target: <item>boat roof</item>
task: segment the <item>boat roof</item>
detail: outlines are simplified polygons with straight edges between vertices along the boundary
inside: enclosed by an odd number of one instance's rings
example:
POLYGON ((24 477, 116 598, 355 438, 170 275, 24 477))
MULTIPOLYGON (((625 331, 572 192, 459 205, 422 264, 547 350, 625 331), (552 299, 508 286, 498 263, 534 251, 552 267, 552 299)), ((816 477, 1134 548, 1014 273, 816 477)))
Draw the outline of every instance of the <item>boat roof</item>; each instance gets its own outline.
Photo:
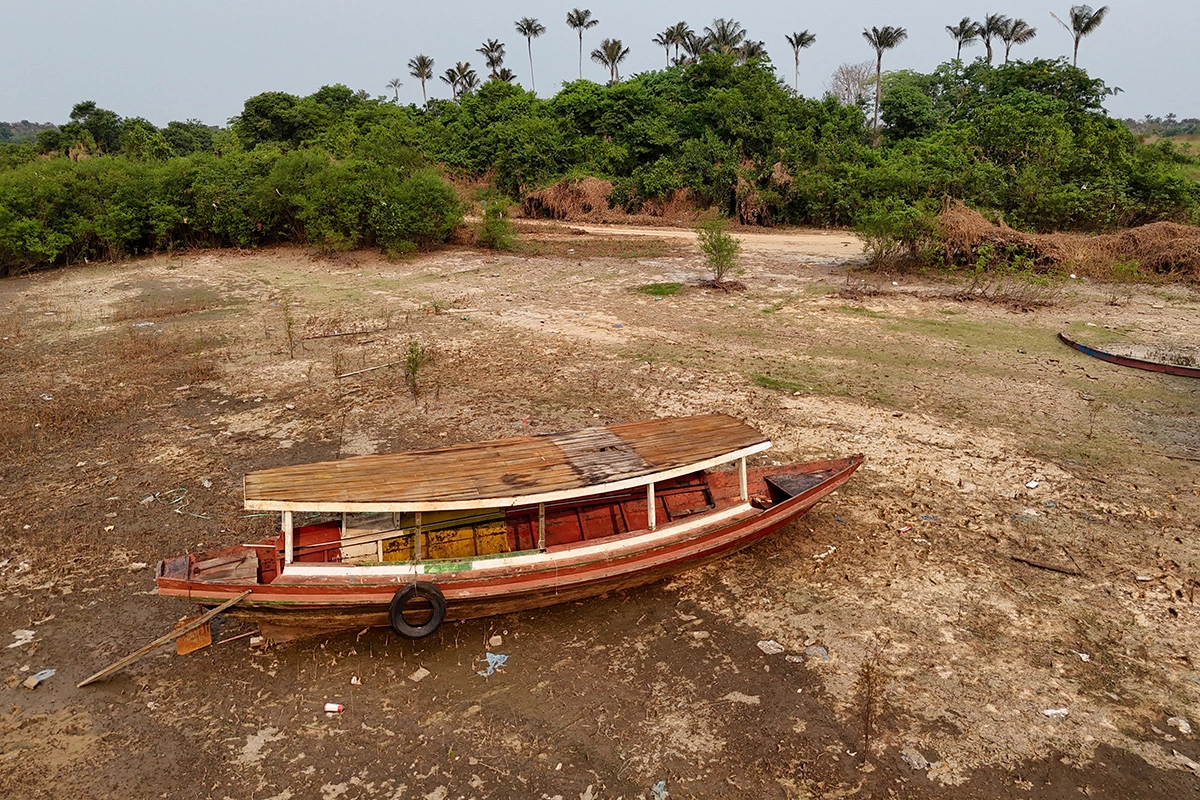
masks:
POLYGON ((244 481, 245 508, 252 510, 327 512, 404 512, 503 507, 548 502, 631 488, 717 466, 768 449, 772 443, 757 430, 725 414, 660 419, 458 445, 429 450, 373 455, 263 470, 247 474, 244 481))

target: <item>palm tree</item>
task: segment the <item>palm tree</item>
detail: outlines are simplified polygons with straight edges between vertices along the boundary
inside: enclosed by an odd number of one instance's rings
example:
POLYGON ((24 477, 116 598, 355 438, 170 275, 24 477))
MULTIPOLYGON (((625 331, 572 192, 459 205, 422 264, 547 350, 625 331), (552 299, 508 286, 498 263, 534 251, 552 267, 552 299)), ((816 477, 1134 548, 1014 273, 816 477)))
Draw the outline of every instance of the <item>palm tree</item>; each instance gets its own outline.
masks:
POLYGON ((794 52, 795 68, 795 90, 798 95, 798 70, 800 50, 811 46, 815 41, 815 35, 811 34, 807 29, 801 32, 790 34, 785 36, 786 41, 792 46, 794 52))
POLYGON ((1000 35, 1005 44, 1005 63, 1008 63, 1011 47, 1015 44, 1024 44, 1036 36, 1036 28, 1030 27, 1026 21, 1016 18, 1007 20, 1000 35))
POLYGON ((620 81, 618 65, 626 58, 630 51, 629 47, 624 47, 622 41, 618 39, 603 39, 599 48, 591 51, 590 58, 610 70, 610 83, 616 83, 620 81))
POLYGON ((992 63, 993 55, 992 40, 1001 36, 1008 23, 1008 18, 1000 14, 988 14, 977 26, 978 33, 985 46, 988 63, 992 63))
POLYGON ((547 29, 535 18, 524 17, 515 23, 516 29, 519 34, 527 38, 527 46, 531 71, 531 89, 536 95, 536 83, 535 81, 531 47, 532 38, 536 38, 545 33, 547 29))
POLYGON ((452 98, 458 100, 459 78, 458 73, 452 68, 447 68, 441 76, 439 76, 441 80, 450 86, 452 90, 452 98))
POLYGON ((953 26, 948 25, 944 27, 950 36, 956 40, 957 45, 956 60, 961 60, 961 51, 963 47, 972 45, 980 36, 980 26, 968 17, 964 17, 958 24, 953 26))
POLYGON ((398 104, 398 90, 403 84, 399 78, 393 78, 386 84, 387 88, 394 90, 394 102, 398 104))
POLYGON ((579 76, 582 80, 582 55, 583 45, 582 40, 583 32, 599 24, 597 19, 592 18, 590 10, 576 8, 569 12, 566 17, 566 23, 570 28, 574 29, 578 32, 579 40, 579 76))
POLYGON ((426 92, 426 80, 432 78, 433 74, 434 60, 430 57, 423 54, 419 54, 408 62, 408 66, 411 76, 421 81, 423 97, 424 102, 427 104, 428 100, 426 92))
POLYGON ((763 41, 756 41, 747 39, 735 51, 740 63, 747 63, 753 60, 767 57, 767 50, 763 41))
POLYGON ((671 28, 668 28, 655 36, 652 40, 653 43, 664 47, 666 56, 667 67, 669 68, 671 64, 671 47, 674 42, 671 28))
POLYGON ((881 64, 884 51, 894 48, 907 38, 907 30, 902 27, 885 26, 883 29, 873 27, 869 30, 864 29, 862 35, 875 50, 877 55, 876 70, 874 114, 873 128, 878 129, 879 108, 881 85, 881 64))
POLYGON ((511 83, 516 79, 516 75, 512 70, 507 67, 503 67, 497 72, 496 79, 507 83, 511 83))
POLYGON ((747 32, 736 20, 721 18, 713 19, 712 26, 704 28, 706 42, 710 50, 728 54, 736 54, 737 50, 747 38, 747 32))
POLYGON ((675 51, 674 63, 678 65, 680 61, 679 53, 680 47, 688 41, 688 38, 695 35, 686 21, 681 21, 667 29, 675 51))
POLYGON ((468 94, 480 86, 480 82, 476 73, 473 69, 468 68, 465 73, 461 75, 459 84, 460 88, 460 96, 468 94))
MULTIPOLYGON (((701 36, 690 30, 688 30, 682 41, 682 45, 685 55, 682 61, 685 63, 695 63, 702 55, 710 50, 708 39, 706 36, 701 36)), ((677 57, 677 63, 681 60, 677 57)))
POLYGON ((478 87, 479 83, 478 77, 475 71, 468 62, 457 62, 454 68, 447 69, 441 77, 441 80, 451 86, 455 101, 463 95, 478 87))
POLYGON ((498 69, 503 66, 503 62, 505 55, 505 44, 495 39, 488 39, 475 51, 484 56, 486 65, 490 70, 489 78, 496 78, 498 73, 498 69))
POLYGON ((1094 10, 1089 5, 1078 5, 1071 8, 1069 14, 1071 22, 1070 27, 1051 11, 1051 15, 1072 34, 1074 39, 1073 66, 1077 66, 1077 56, 1079 43, 1082 38, 1092 33, 1102 22, 1109 10, 1107 5, 1094 10))

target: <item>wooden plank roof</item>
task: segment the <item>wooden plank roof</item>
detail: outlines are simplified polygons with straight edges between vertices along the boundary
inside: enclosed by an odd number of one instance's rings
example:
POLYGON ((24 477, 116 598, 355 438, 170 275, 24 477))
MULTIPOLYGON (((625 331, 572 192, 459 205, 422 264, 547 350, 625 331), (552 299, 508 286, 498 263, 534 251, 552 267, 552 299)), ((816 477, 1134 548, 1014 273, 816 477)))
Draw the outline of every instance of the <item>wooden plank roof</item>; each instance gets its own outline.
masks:
POLYGON ((725 414, 661 419, 459 445, 430 450, 356 457, 342 460, 276 468, 249 473, 244 480, 245 508, 255 510, 336 512, 367 511, 420 511, 498 507, 546 502, 638 486, 722 464, 770 448, 770 440, 749 426, 725 414))

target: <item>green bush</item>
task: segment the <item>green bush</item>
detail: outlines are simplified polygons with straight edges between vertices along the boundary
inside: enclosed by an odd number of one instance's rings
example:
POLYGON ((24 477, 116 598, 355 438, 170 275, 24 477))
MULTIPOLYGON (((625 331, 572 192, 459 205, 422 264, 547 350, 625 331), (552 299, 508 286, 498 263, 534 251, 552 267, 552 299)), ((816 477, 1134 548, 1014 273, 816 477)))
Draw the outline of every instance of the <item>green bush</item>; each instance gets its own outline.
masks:
POLYGON ((937 217, 934 212, 924 207, 903 202, 894 198, 870 201, 856 219, 853 229, 863 240, 863 249, 872 265, 914 266, 928 263, 934 251, 934 225, 937 217))
POLYGON ((714 284, 722 284, 727 277, 740 274, 739 261, 741 249, 741 241, 728 233, 728 221, 722 216, 713 216, 700 224, 697 229, 698 242, 701 250, 705 257, 706 264, 712 276, 714 284))
POLYGON ((483 200, 483 220, 476 240, 480 246, 491 249, 502 250, 512 250, 516 241, 516 233, 515 228, 508 217, 509 204, 505 198, 493 198, 483 200))

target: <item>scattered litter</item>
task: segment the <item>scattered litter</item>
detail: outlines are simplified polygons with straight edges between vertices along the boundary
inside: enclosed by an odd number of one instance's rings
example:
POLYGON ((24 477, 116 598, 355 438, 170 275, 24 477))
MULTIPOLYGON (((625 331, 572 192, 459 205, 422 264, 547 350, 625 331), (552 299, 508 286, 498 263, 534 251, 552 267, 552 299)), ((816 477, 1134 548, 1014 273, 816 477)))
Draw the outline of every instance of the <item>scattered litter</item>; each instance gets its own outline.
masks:
POLYGON ((479 670, 478 674, 485 677, 490 676, 498 670, 506 665, 508 655, 504 654, 495 654, 488 651, 485 655, 487 665, 485 670, 479 670))
POLYGON ((111 532, 115 529, 115 525, 107 525, 109 526, 104 526, 103 531, 106 532, 111 532))
POLYGON ((784 652, 785 648, 775 640, 769 640, 758 641, 757 646, 765 655, 776 655, 784 652))
POLYGON ((914 770, 926 770, 929 766, 929 762, 919 751, 911 747, 906 747, 900 752, 901 759, 914 770))
POLYGON ((940 517, 929 515, 922 515, 921 519, 927 521, 940 521, 940 517))
POLYGON ((351 685, 361 685, 361 680, 356 676, 352 676, 350 681, 351 685))
MULTIPOLYGON (((146 569, 149 565, 145 562, 133 562, 127 565, 127 570, 130 572, 134 572, 146 569)), ((111 525, 110 527, 105 530, 111 529, 111 525)))
POLYGON ((1039 486, 1039 482, 1036 480, 1030 480, 1025 484, 1026 488, 1033 489, 1037 488, 1039 486))
POLYGON ((27 678, 22 684, 28 689, 34 689, 43 682, 56 675, 56 669, 44 669, 27 678))
POLYGON ((836 551, 836 546, 829 545, 827 551, 821 554, 814 555, 812 559, 820 561, 823 560, 836 551))
POLYGON ((498 647, 502 645, 503 639, 501 635, 497 634, 490 637, 489 640, 489 646, 494 647, 498 647))
POLYGON ((1176 728, 1184 735, 1190 735, 1192 732, 1192 727, 1189 721, 1185 718, 1176 716, 1168 718, 1167 723, 1168 725, 1176 728))
POLYGON ((1136 581, 1141 582, 1148 582, 1154 580, 1153 576, 1149 575, 1137 575, 1135 578, 1136 581))
POLYGON ((338 703, 328 702, 324 706, 324 711, 331 714, 344 712, 344 706, 338 703))
POLYGON ((662 780, 654 784, 651 790, 651 800, 667 800, 669 797, 669 793, 666 788, 666 780, 662 780))
POLYGON ((809 657, 819 658, 824 661, 828 662, 832 660, 829 655, 825 647, 821 646, 809 646, 811 647, 806 647, 805 652, 809 657))
POLYGON ((1021 513, 1022 515, 1030 517, 1036 517, 1040 514, 1038 511, 1032 508, 1025 508, 1021 513))
POLYGON ((259 635, 254 636, 250 636, 249 643, 251 647, 262 647, 266 645, 266 637, 259 635))
POLYGON ((913 539, 913 543, 923 544, 931 547, 931 542, 924 538, 919 537, 913 539))
POLYGON ((1080 658, 1081 661, 1085 663, 1090 663, 1090 654, 1076 651, 1076 655, 1080 658))
POLYGON ((906 533, 912 530, 912 525, 905 525, 898 529, 898 533, 906 533))
POLYGON ((200 481, 203 488, 210 489, 213 485, 211 480, 205 478, 200 481))
POLYGON ((35 634, 35 631, 22 629, 11 631, 16 640, 7 646, 8 649, 19 647, 32 642, 35 634))
POLYGON ((785 661, 792 663, 799 663, 803 662, 803 657, 798 655, 793 654, 785 655, 785 661))
POLYGON ((613 329, 614 328, 618 329, 623 328, 623 324, 619 323, 617 323, 613 325, 613 329))
POLYGON ((131 327, 137 328, 148 327, 152 327, 155 323, 151 321, 135 323, 131 327))
POLYGON ((1044 505, 1047 507, 1052 508, 1057 508, 1058 506, 1054 501, 1050 500, 1047 500, 1044 505))
POLYGON ((421 667, 413 673, 408 676, 409 680, 415 682, 419 682, 430 675, 430 671, 423 667, 421 667))
POLYGON ((897 281, 893 281, 892 284, 893 286, 897 286, 899 285, 897 281))
POLYGON ((1046 709, 1041 713, 1050 718, 1063 718, 1067 717, 1069 712, 1067 708, 1058 708, 1054 709, 1046 709))

